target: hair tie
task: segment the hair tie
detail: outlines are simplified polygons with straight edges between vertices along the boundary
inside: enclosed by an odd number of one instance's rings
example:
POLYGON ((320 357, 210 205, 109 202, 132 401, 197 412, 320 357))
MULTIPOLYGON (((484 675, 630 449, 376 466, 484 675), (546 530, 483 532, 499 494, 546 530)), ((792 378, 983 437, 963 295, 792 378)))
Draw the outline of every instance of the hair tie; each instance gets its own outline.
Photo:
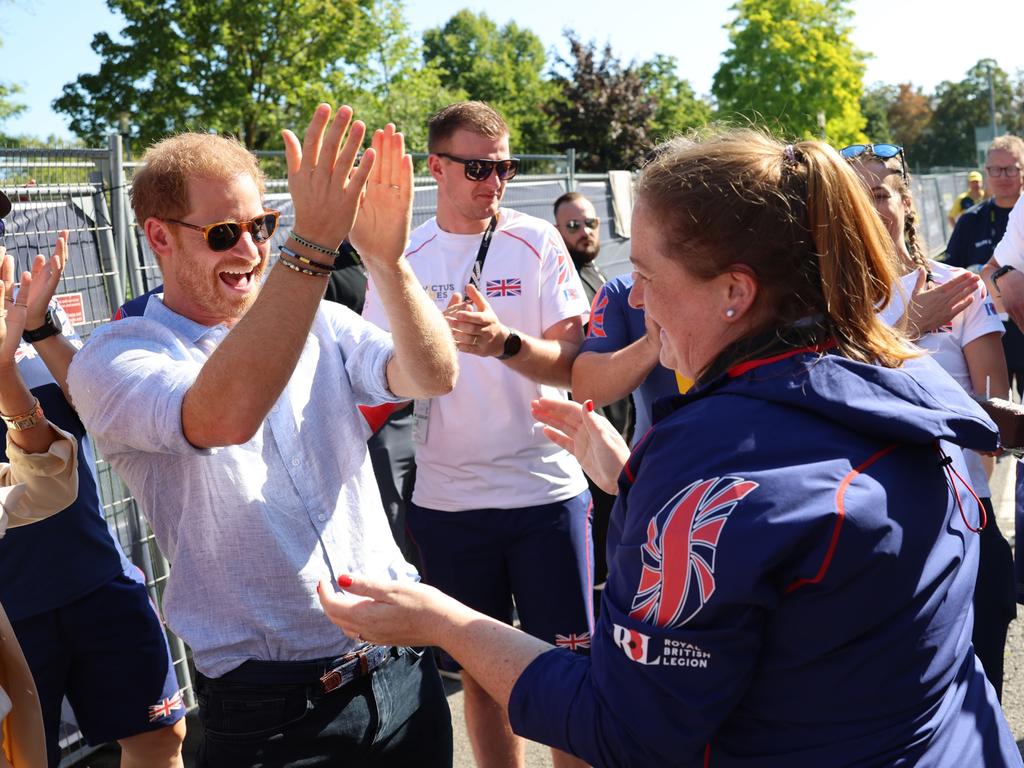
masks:
POLYGON ((784 149, 784 154, 786 162, 790 165, 796 165, 795 149, 793 144, 787 144, 784 149))

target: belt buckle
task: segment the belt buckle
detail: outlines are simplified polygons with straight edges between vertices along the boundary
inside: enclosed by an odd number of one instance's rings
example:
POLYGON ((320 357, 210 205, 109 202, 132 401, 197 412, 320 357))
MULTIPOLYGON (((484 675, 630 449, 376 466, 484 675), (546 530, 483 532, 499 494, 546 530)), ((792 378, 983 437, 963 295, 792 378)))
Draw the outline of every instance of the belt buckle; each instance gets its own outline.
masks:
POLYGON ((343 677, 340 671, 340 666, 329 671, 319 678, 324 693, 330 693, 339 688, 343 685, 343 677))
POLYGON ((324 693, 330 693, 334 691, 355 679, 365 676, 370 670, 368 655, 375 647, 370 644, 361 649, 346 655, 338 666, 330 670, 320 677, 321 686, 324 693))

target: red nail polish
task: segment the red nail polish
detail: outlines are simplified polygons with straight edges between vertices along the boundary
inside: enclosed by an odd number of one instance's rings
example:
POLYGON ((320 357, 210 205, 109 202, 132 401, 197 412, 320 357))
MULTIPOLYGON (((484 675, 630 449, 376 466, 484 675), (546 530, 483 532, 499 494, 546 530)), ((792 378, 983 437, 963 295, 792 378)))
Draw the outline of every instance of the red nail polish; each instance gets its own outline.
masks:
POLYGON ((318 582, 316 588, 316 589, 319 595, 320 594, 322 593, 322 587, 320 582, 318 582))
POLYGON ((584 407, 587 412, 594 412, 594 405, 593 401, 588 399, 584 404, 584 407))
POLYGON ((352 586, 352 577, 346 574, 342 574, 336 579, 340 587, 345 588, 352 586))

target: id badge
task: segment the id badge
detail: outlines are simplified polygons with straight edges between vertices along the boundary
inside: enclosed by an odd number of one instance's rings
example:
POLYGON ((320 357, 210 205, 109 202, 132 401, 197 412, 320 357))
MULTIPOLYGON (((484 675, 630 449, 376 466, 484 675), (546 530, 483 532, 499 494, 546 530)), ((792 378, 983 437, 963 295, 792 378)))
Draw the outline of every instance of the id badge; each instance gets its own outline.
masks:
POLYGON ((426 444, 428 433, 429 415, 431 403, 430 399, 418 399, 414 401, 413 412, 413 420, 412 431, 414 443, 418 445, 426 444))

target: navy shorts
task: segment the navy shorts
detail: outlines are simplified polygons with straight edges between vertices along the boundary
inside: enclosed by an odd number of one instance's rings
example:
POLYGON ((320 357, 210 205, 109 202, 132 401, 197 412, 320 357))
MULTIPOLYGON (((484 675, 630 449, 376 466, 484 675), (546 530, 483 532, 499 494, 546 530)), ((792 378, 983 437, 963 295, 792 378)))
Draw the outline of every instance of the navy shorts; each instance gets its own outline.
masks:
POLYGON ((58 730, 62 698, 66 694, 82 733, 90 744, 100 744, 169 726, 185 715, 185 709, 163 628, 144 585, 122 574, 103 586, 67 606, 13 623, 14 630, 35 678, 46 728, 47 748, 51 767, 59 762, 58 730))
MULTIPOLYGON (((524 631, 547 642, 576 651, 588 652, 593 624, 593 558, 590 493, 586 492, 565 501, 540 506, 511 509, 482 509, 453 512, 433 510, 411 504, 407 514, 407 524, 412 537, 420 551, 424 581, 474 609, 511 625, 514 605, 524 631)), ((460 668, 453 659, 442 655, 442 667, 452 672, 460 668)))

